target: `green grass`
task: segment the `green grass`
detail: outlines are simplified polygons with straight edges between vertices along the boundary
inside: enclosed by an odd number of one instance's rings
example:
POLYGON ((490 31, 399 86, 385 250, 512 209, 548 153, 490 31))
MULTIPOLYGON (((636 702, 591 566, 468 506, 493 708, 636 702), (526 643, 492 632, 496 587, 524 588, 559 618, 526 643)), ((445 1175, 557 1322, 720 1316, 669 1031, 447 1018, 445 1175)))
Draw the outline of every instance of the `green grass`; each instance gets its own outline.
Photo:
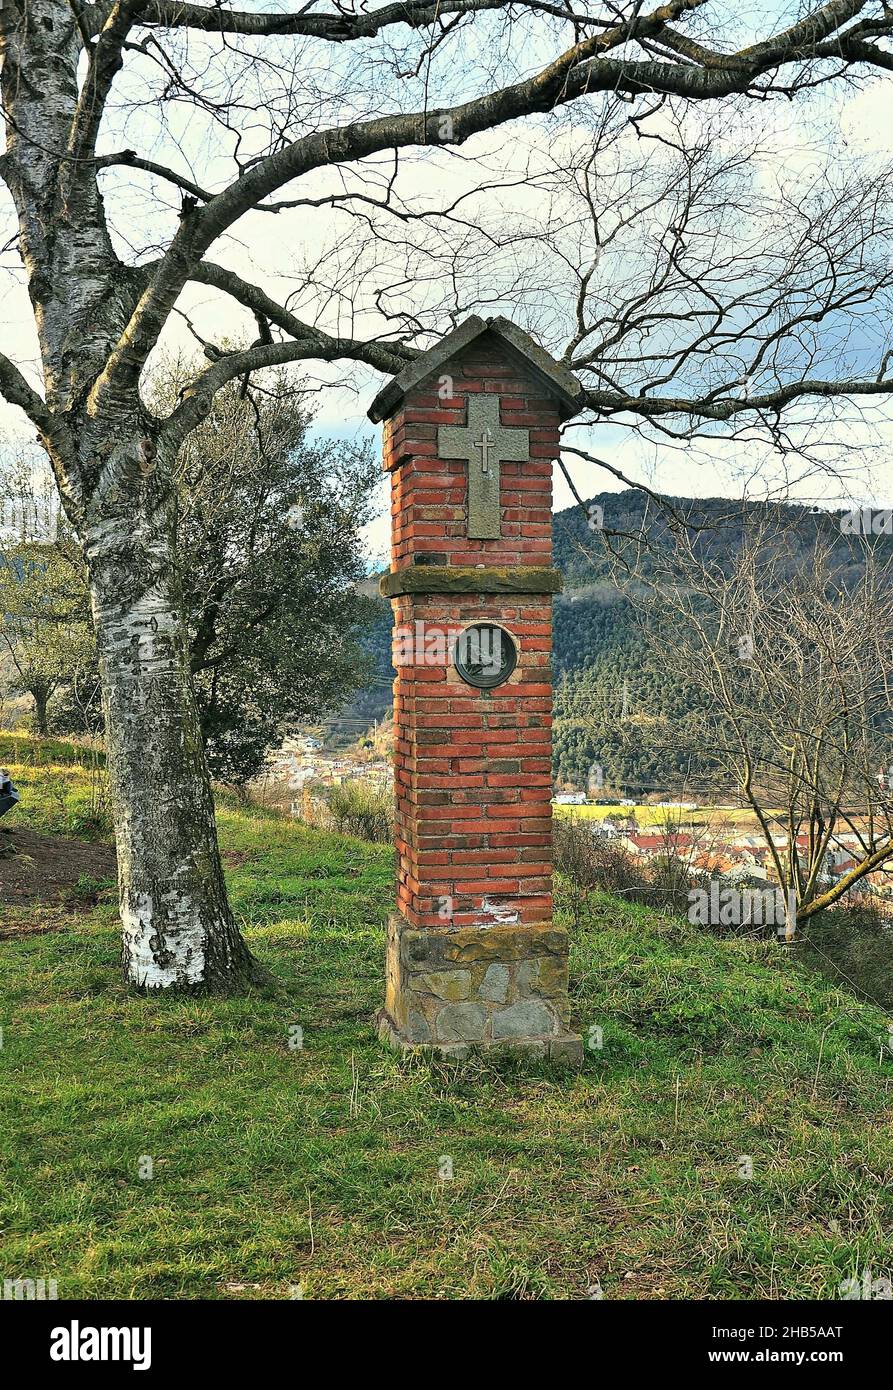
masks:
MULTIPOLYGON (((24 825, 35 831, 63 836, 74 836, 89 840, 110 840, 112 836, 111 818, 107 796, 107 777, 104 766, 104 755, 99 755, 91 770, 66 759, 66 748, 55 740, 43 740, 43 747, 35 741, 34 757, 18 763, 9 758, 5 765, 22 799, 9 814, 8 826, 24 825)), ((84 758, 84 750, 71 744, 72 751, 84 758)))
MULTIPOLYGON (((89 750, 87 743, 65 738, 45 738, 23 731, 0 730, 0 765, 18 764, 28 767, 50 764, 70 766, 82 765, 85 760, 85 755, 89 750)), ((105 753, 95 749, 95 757, 100 764, 105 762, 105 753)))
POLYGON ((722 943, 676 920, 596 897, 574 931, 572 966, 578 1025, 594 1043, 581 1073, 555 1072, 540 1064, 452 1064, 400 1059, 377 1044, 371 1024, 382 995, 383 925, 391 900, 391 852, 223 803, 220 822, 234 909, 274 984, 245 998, 204 1001, 131 997, 119 982, 115 910, 111 901, 68 918, 62 931, 2 942, 0 1089, 0 1275, 57 1279, 60 1298, 288 1298, 299 1284, 305 1298, 582 1298, 597 1283, 607 1298, 835 1298, 840 1281, 869 1266, 877 1275, 893 1269, 890 1099, 892 1058, 879 1056, 886 1018, 795 963, 776 944, 722 943), (151 1181, 138 1176, 142 1154, 155 1160, 151 1181), (288 1048, 293 1025, 304 1028, 303 1050, 288 1048), (739 1178, 740 1156, 752 1158, 753 1179, 739 1178), (453 1179, 438 1176, 442 1158, 452 1159, 453 1179))

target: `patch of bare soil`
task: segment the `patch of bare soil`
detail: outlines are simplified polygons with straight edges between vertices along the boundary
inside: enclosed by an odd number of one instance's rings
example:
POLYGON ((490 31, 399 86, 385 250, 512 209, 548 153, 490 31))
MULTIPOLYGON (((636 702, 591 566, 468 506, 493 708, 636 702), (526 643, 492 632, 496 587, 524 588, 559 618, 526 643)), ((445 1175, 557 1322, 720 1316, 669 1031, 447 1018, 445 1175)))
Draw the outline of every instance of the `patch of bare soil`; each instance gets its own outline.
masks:
MULTIPOLYGON (((116 875, 116 859, 114 846, 71 838, 42 834, 24 827, 17 827, 10 833, 0 833, 0 936, 15 931, 14 908, 36 904, 58 904, 70 895, 80 879, 106 880, 116 875)), ((80 894, 75 905, 84 906, 90 899, 80 894)))
POLYGON ((245 850, 222 850, 221 855, 223 863, 228 867, 239 867, 256 857, 252 852, 245 850))

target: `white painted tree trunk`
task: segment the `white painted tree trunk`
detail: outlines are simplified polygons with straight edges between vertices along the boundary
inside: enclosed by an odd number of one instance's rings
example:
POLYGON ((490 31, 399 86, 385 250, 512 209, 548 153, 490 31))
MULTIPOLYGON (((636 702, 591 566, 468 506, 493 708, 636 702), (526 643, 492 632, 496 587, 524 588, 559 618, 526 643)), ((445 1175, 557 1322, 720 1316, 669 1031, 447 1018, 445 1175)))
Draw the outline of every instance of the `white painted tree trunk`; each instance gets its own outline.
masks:
POLYGON ((212 793, 201 740, 173 559, 171 519, 163 515, 154 523, 144 514, 137 525, 122 534, 122 520, 109 518, 91 528, 86 545, 102 675, 111 793, 115 821, 123 937, 123 964, 126 979, 141 990, 183 989, 189 991, 231 989, 260 975, 236 927, 228 905, 218 849, 212 793))

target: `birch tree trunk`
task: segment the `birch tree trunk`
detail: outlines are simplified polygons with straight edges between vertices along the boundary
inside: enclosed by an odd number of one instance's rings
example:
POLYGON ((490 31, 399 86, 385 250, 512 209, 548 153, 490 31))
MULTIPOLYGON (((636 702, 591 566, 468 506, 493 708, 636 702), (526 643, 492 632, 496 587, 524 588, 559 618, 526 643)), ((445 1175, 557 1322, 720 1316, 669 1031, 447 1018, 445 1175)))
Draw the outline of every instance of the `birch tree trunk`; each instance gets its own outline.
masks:
POLYGON ((77 75, 84 39, 79 11, 56 0, 32 0, 23 14, 0 11, 3 52, 2 85, 8 145, 0 169, 18 210, 20 244, 38 331, 46 402, 32 401, 68 516, 85 550, 100 659, 111 792, 118 859, 125 978, 141 990, 231 990, 262 974, 244 944, 228 906, 216 834, 212 793, 201 740, 174 562, 173 471, 178 444, 156 456, 158 425, 141 406, 137 373, 130 363, 116 375, 105 371, 116 342, 120 345, 144 286, 140 274, 120 264, 112 245, 91 160, 104 95, 120 65, 130 0, 111 12, 104 40, 95 44, 80 100, 77 75))
POLYGON ((228 905, 218 847, 212 792, 201 739, 181 603, 173 560, 174 524, 172 503, 142 482, 122 491, 143 492, 138 510, 130 496, 125 512, 118 513, 119 498, 87 531, 85 546, 101 670, 111 794, 116 834, 125 979, 141 990, 223 990, 259 979, 261 973, 240 936, 228 905))

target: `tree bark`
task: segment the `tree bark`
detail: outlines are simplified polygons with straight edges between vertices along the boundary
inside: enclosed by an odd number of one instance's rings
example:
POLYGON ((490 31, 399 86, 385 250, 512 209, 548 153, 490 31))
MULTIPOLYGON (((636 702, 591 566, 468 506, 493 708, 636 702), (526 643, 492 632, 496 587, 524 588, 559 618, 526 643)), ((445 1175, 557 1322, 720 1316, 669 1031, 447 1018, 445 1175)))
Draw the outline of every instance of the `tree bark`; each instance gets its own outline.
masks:
POLYGON ((48 736, 48 693, 44 690, 32 690, 32 696, 34 703, 35 723, 37 733, 41 736, 48 736))
POLYGON ((138 522, 107 516, 89 529, 85 543, 102 678, 110 788, 116 833, 125 979, 140 990, 229 991, 261 979, 263 974, 243 942, 228 905, 217 839, 212 792, 199 727, 182 612, 173 563, 174 532, 172 507, 143 505, 138 522))

